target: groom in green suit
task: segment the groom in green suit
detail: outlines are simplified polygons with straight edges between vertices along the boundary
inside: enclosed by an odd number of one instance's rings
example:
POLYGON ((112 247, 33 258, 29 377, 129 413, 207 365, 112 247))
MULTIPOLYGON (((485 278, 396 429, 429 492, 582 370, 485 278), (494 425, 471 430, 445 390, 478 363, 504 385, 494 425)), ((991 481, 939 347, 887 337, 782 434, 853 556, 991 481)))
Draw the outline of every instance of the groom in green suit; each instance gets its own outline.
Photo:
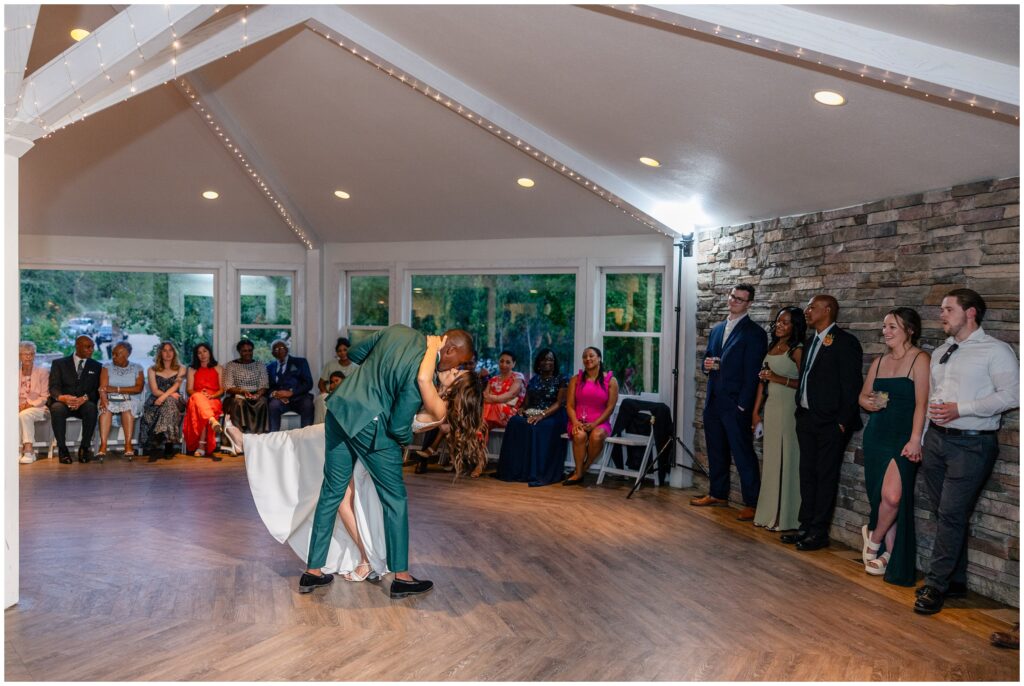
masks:
MULTIPOLYGON (((332 582, 333 576, 320 571, 325 562, 339 507, 352 474, 355 459, 360 459, 374 481, 383 509, 388 567, 395 573, 390 592, 393 599, 428 592, 433 584, 427 580, 417 580, 408 573, 408 528, 407 497, 402 474, 402 446, 411 443, 413 418, 423 402, 415 379, 426 349, 425 335, 403 325, 393 325, 378 332, 349 351, 349 357, 360 365, 328 399, 325 427, 326 453, 323 483, 313 523, 306 573, 300 579, 299 592, 306 593, 332 582)), ((437 371, 444 371, 471 361, 475 354, 471 335, 461 330, 449 330, 444 335, 448 338, 438 354, 437 371)))

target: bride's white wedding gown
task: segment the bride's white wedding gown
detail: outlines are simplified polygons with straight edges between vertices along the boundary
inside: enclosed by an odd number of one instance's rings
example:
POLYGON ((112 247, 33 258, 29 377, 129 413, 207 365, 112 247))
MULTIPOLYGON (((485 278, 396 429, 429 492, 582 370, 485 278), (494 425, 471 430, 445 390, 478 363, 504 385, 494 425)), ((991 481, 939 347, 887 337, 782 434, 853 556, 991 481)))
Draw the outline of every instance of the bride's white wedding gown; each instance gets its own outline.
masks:
MULTIPOLYGON (((245 465, 254 500, 260 516, 273 537, 281 543, 287 542, 303 562, 307 560, 313 520, 322 484, 325 460, 325 424, 317 424, 305 428, 262 434, 246 434, 244 440, 245 465)), ((379 575, 387 574, 385 536, 382 508, 374 483, 361 462, 356 460, 353 471, 354 507, 358 530, 372 568, 379 575)), ((332 573, 348 573, 354 570, 360 559, 358 548, 348 534, 339 516, 335 522, 324 571, 332 573)))

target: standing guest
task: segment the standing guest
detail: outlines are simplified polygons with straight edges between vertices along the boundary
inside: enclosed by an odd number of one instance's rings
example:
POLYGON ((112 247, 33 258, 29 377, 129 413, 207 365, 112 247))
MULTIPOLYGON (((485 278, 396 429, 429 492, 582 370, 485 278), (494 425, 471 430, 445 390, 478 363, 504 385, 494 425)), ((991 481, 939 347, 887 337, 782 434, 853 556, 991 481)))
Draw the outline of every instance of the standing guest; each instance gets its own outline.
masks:
POLYGON ((986 334, 981 326, 986 309, 985 300, 973 290, 961 288, 950 291, 941 301, 940 320, 948 339, 935 350, 931 360, 931 387, 928 414, 930 422, 924 441, 922 468, 925 488, 936 523, 930 566, 923 586, 918 590, 914 610, 923 615, 941 611, 945 597, 961 597, 966 594, 967 538, 969 517, 979 494, 993 467, 998 451, 997 433, 1002 413, 1019 405, 1019 364, 1009 344, 986 334))
POLYGON ((194 345, 190 366, 187 371, 186 386, 188 398, 183 429, 186 452, 197 457, 212 456, 216 445, 217 434, 222 433, 223 428, 218 419, 223 414, 221 399, 223 393, 222 368, 215 359, 210 344, 204 342, 194 345))
POLYGON ((135 455, 132 445, 135 418, 141 413, 141 394, 144 388, 144 373, 141 365, 128 361, 133 347, 126 341, 121 341, 111 348, 111 362, 102 368, 99 391, 100 398, 99 413, 100 442, 97 456, 102 462, 106 455, 108 439, 114 415, 119 415, 124 436, 124 456, 130 461, 135 455))
POLYGON ((564 449, 561 436, 568 420, 564 407, 567 392, 568 380, 559 371, 557 359, 552 349, 544 348, 537 354, 533 367, 533 374, 527 386, 526 401, 520 413, 510 419, 507 425, 495 476, 502 481, 528 482, 530 486, 541 486, 563 481, 564 449))
POLYGON ((265 433, 267 429, 267 392, 269 388, 269 381, 266 367, 253 359, 254 345, 248 340, 242 339, 235 345, 239 357, 224 365, 223 380, 225 395, 222 402, 224 411, 228 416, 232 427, 226 431, 239 432, 231 438, 237 444, 242 444, 242 433, 265 433))
POLYGON ((711 329, 703 363, 703 371, 708 377, 703 423, 709 464, 710 480, 710 494, 690 500, 692 506, 723 506, 727 504, 730 487, 730 463, 734 460, 739 475, 744 506, 737 517, 742 521, 753 521, 760 488, 759 466, 749 428, 759 385, 758 374, 767 349, 767 337, 763 328, 747 316, 756 292, 751 284, 737 284, 728 294, 728 317, 711 329))
POLYGON ((33 445, 35 441, 35 423, 48 418, 46 405, 48 397, 49 371, 34 365, 36 346, 32 341, 21 341, 19 345, 20 378, 19 393, 19 418, 22 447, 19 463, 30 464, 37 460, 33 445))
POLYGON ((807 327, 803 311, 799 307, 788 306, 779 311, 773 324, 769 349, 759 376, 763 385, 763 392, 757 393, 750 427, 755 433, 763 418, 763 477, 753 524, 773 531, 796 530, 799 525, 798 515, 800 506, 799 451, 796 432, 796 391, 799 381, 807 327))
POLYGON ((525 379, 521 373, 514 371, 517 360, 513 352, 505 350, 500 353, 498 361, 499 373, 489 378, 484 396, 484 418, 489 428, 504 428, 512 416, 514 416, 525 395, 526 389, 525 379))
POLYGON ((57 444, 60 462, 64 464, 71 464, 72 460, 66 444, 66 422, 69 417, 76 417, 82 420, 81 442, 78 452, 79 463, 88 463, 93 456, 91 443, 97 422, 100 378, 103 366, 91 357, 96 346, 89 336, 81 335, 75 339, 75 351, 72 355, 55 360, 51 365, 49 380, 49 406, 54 437, 57 444))
POLYGON ((885 582, 912 587, 916 580, 916 538, 914 526, 914 487, 918 465, 922 458, 922 444, 929 389, 929 355, 917 346, 922 328, 920 316, 912 308, 900 307, 889 311, 884 318, 882 332, 887 351, 870 366, 859 399, 860 407, 871 413, 863 437, 864 473, 866 491, 871 507, 869 523, 862 527, 863 544, 862 555, 866 572, 872 575, 884 575, 885 582))
POLYGON ((310 392, 314 385, 307 359, 289 355, 289 344, 281 339, 272 342, 271 351, 276 361, 268 363, 266 367, 269 380, 270 398, 268 402, 269 428, 271 432, 280 430, 281 415, 289 411, 298 412, 302 428, 313 424, 314 407, 313 398, 310 392))
POLYGON ((801 370, 801 379, 797 393, 796 428, 800 451, 800 530, 781 536, 782 543, 795 544, 800 551, 817 550, 829 546, 828 532, 839 482, 843 454, 852 434, 862 427, 858 403, 862 381, 862 348, 856 337, 836 325, 840 307, 834 296, 821 294, 813 297, 805 309, 805 317, 813 332, 805 344, 807 351, 801 370))
POLYGON ((181 439, 182 418, 185 404, 180 393, 180 387, 186 375, 186 367, 180 363, 175 346, 169 341, 164 341, 160 345, 153 364, 146 373, 150 393, 144 405, 140 427, 139 443, 148 453, 152 461, 156 459, 154 453, 158 446, 162 445, 162 454, 165 459, 172 459, 176 453, 181 439))
POLYGON ((571 440, 575 468, 573 473, 562 482, 563 486, 584 485, 584 475, 603 450, 605 441, 612 429, 609 419, 615 407, 618 396, 618 384, 611 371, 605 371, 600 350, 595 347, 588 347, 583 352, 582 361, 583 368, 570 382, 567 393, 568 434, 571 440))
POLYGON ((323 423, 326 415, 326 398, 330 391, 331 378, 334 373, 340 373, 342 381, 352 374, 359 365, 349 359, 348 353, 351 344, 347 337, 338 337, 335 348, 336 358, 326 362, 321 372, 318 382, 318 393, 315 397, 314 412, 314 423, 323 423))

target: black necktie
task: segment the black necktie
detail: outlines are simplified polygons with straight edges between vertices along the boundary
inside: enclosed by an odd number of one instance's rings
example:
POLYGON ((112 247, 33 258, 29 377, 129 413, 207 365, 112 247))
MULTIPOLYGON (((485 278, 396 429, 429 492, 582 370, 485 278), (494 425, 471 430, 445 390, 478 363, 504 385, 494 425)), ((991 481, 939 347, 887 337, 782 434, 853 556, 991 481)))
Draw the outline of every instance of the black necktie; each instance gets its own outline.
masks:
POLYGON ((84 367, 85 360, 81 358, 78 362, 77 369, 77 376, 80 378, 82 374, 84 367))
POLYGON ((801 378, 798 388, 796 400, 797 404, 800 405, 803 397, 803 392, 810 369, 819 340, 818 336, 815 335, 808 353, 801 378))

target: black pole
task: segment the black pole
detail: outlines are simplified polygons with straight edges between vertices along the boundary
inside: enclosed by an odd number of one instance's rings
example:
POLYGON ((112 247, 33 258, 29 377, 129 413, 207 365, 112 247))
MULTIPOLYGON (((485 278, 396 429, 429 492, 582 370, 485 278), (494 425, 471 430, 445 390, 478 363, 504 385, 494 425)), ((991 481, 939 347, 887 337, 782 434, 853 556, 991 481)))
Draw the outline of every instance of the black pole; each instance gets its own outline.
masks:
POLYGON ((682 440, 679 436, 680 426, 680 418, 677 412, 678 393, 680 378, 680 348, 681 314, 683 258, 692 256, 694 233, 682 235, 679 242, 673 245, 678 249, 677 264, 677 274, 675 316, 675 344, 673 368, 672 372, 673 378, 672 415, 675 420, 675 440, 686 452, 699 470, 676 461, 675 466, 683 467, 692 471, 699 471, 710 477, 707 469, 696 458, 693 452, 682 440))

